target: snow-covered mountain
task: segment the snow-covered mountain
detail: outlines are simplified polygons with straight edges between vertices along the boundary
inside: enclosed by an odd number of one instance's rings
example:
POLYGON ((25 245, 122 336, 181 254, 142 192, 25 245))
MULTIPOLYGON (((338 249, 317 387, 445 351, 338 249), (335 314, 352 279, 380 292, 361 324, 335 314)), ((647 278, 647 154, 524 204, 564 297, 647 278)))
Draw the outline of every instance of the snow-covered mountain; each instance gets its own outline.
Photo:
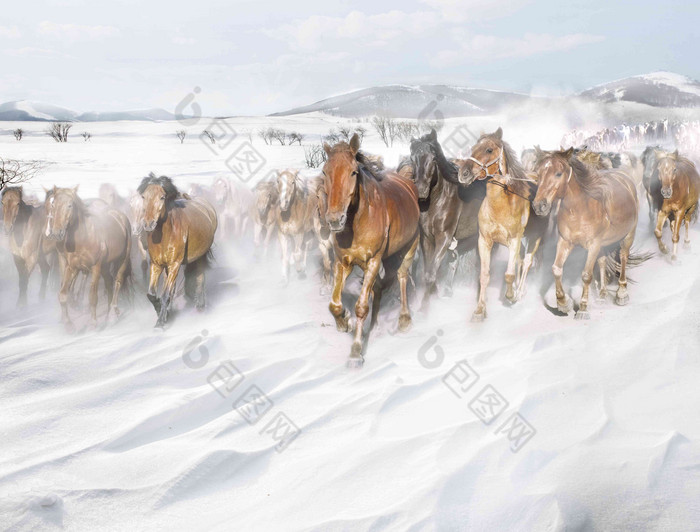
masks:
POLYGON ((640 103, 656 107, 700 107, 700 82, 679 74, 663 71, 631 77, 597 86, 582 92, 580 96, 584 98, 597 100, 605 103, 623 101, 640 103))
POLYGON ((507 105, 526 101, 531 98, 526 95, 509 92, 441 85, 424 85, 418 86, 390 85, 359 90, 322 100, 313 104, 273 114, 273 116, 285 116, 313 112, 322 112, 328 114, 347 117, 359 117, 380 114, 392 117, 417 118, 422 114, 432 118, 433 108, 438 108, 446 118, 489 114, 497 111, 507 105))
POLYGON ((90 122, 131 120, 136 121, 166 121, 175 119, 173 114, 163 109, 158 108, 138 110, 107 112, 92 112, 80 113, 54 105, 24 100, 8 102, 0 105, 0 121, 67 121, 90 122))

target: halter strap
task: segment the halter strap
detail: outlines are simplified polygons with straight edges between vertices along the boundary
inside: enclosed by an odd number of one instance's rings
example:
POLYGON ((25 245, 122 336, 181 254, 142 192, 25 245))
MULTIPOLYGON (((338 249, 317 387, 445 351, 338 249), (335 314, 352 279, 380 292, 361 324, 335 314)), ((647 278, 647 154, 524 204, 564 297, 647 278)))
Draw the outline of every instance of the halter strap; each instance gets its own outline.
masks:
POLYGON ((503 153, 504 149, 502 147, 500 150, 499 156, 487 163, 483 163, 477 159, 471 156, 466 159, 475 163, 484 171, 486 175, 486 179, 490 179, 499 175, 503 175, 502 167, 503 159, 503 153), (498 161, 498 173, 494 174, 489 174, 488 168, 498 161))

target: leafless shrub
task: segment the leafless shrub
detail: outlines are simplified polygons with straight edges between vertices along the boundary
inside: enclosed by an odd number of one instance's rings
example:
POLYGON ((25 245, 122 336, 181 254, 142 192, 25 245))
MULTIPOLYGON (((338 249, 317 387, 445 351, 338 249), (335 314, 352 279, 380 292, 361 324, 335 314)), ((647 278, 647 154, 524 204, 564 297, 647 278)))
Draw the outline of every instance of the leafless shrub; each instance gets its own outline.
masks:
POLYGON ((83 132, 81 135, 84 139, 85 142, 89 141, 91 138, 91 134, 87 132, 83 132))
POLYGON ((0 192, 7 186, 14 185, 31 180, 44 166, 38 161, 22 161, 0 158, 0 192))
POLYGON ((327 155, 324 149, 322 144, 313 144, 304 148, 305 157, 305 161, 307 168, 316 168, 324 164, 327 159, 327 155))
POLYGON ((376 116, 372 118, 371 123, 373 127, 377 132, 384 143, 388 147, 393 146, 393 143, 397 136, 397 124, 396 120, 386 117, 376 116))
POLYGON ((321 137, 322 142, 326 142, 330 145, 334 145, 344 139, 341 133, 334 129, 331 129, 327 135, 321 137))
POLYGON ((268 145, 270 144, 272 139, 269 135, 270 131, 270 127, 266 129, 262 129, 258 131, 258 136, 268 145))
POLYGON ((285 131, 280 129, 273 128, 269 128, 269 132, 268 134, 271 140, 277 140, 281 145, 285 145, 287 142, 287 135, 285 131))
POLYGON ((287 136, 288 144, 291 145, 296 142, 301 146, 301 144, 304 138, 304 135, 298 132, 290 132, 287 136))
POLYGON ((204 130, 202 134, 204 136, 213 144, 217 143, 216 142, 216 139, 212 132, 208 130, 204 130))
POLYGON ((185 142, 184 141, 187 135, 187 131, 185 130, 178 130, 176 133, 177 138, 180 140, 181 144, 185 142))
POLYGON ((15 138, 17 141, 21 141, 23 137, 24 133, 23 129, 19 128, 16 129, 12 131, 15 138))
POLYGON ((68 142, 68 132, 72 127, 72 123, 62 122, 53 122, 46 131, 46 134, 53 138, 57 142, 68 142))
POLYGON ((363 141, 365 136, 367 132, 367 129, 361 126, 355 129, 355 131, 358 135, 360 139, 360 141, 363 141))

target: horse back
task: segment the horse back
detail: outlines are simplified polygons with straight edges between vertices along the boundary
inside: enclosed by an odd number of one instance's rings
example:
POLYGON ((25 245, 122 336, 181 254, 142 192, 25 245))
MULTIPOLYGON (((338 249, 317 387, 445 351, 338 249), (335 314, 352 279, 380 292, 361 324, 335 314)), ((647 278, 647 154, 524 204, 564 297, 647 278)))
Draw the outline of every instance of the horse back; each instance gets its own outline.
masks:
POLYGON ((168 234, 168 239, 175 243, 179 242, 186 243, 186 255, 184 259, 186 263, 193 262, 207 253, 212 245, 218 224, 216 211, 210 202, 203 198, 198 197, 190 199, 181 199, 176 201, 174 206, 169 210, 168 219, 169 231, 163 231, 168 234))
POLYGON ((384 179, 376 183, 384 197, 389 228, 389 246, 386 252, 390 255, 400 250, 408 243, 413 241, 417 234, 420 214, 417 189, 412 181, 394 172, 386 172, 384 179))

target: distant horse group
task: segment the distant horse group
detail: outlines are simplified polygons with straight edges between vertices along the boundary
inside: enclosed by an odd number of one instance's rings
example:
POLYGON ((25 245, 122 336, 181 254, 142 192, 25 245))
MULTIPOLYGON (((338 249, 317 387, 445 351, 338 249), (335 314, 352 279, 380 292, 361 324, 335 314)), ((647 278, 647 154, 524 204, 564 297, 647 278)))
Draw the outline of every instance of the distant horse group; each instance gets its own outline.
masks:
POLYGON ((324 147, 325 161, 321 173, 305 180, 297 169, 280 170, 250 189, 220 177, 209 186, 192 185, 185 194, 168 177, 149 174, 128 199, 122 199, 112 185, 102 185, 98 199, 82 201, 76 189, 54 187, 46 192, 45 202, 36 206, 25 201, 21 187, 7 187, 2 196, 4 224, 19 276, 19 305, 26 304, 28 279, 37 264, 42 273, 41 294, 43 298, 51 268, 56 267, 62 274, 58 297, 67 329, 74 328, 69 315, 69 300, 81 272, 89 283, 90 318, 95 325, 99 278, 104 280, 108 301, 107 319, 118 317, 120 292, 130 284, 132 248, 147 282, 146 296, 157 313, 156 327, 168 324, 180 269, 184 271, 185 296, 200 311, 206 306, 206 273, 215 241, 226 243, 252 232, 256 255, 265 257, 275 234, 280 247, 282 283, 288 284, 292 267, 300 279, 306 276, 308 255, 317 248, 322 266, 321 294, 330 293, 329 309, 339 331, 354 332, 348 367, 362 366, 369 332, 375 327, 383 292, 397 280, 400 299, 398 330, 407 330, 412 322, 408 292, 418 256, 422 265, 422 311, 426 313, 442 279, 449 294, 460 256, 472 249, 478 252, 480 267, 477 299, 472 321, 487 319, 487 294, 491 279, 491 254, 496 243, 509 250, 503 294, 507 304, 516 304, 525 294, 528 274, 547 243, 557 244, 553 266, 557 313, 570 313, 575 306, 563 287, 563 271, 569 255, 578 246, 587 252, 581 277, 583 289, 574 317, 589 319, 590 287, 598 266, 598 301, 606 300, 609 280, 617 278, 616 305, 628 304, 628 269, 649 259, 651 255, 632 252, 640 208, 639 194, 645 194, 661 254, 670 252, 662 239, 667 220, 671 228, 672 260, 677 258, 681 227, 685 226, 685 244, 689 243, 689 225, 697 218, 700 177, 693 163, 678 153, 649 145, 641 155, 594 152, 588 146, 546 151, 537 146, 517 156, 500 129, 479 138, 466 159, 447 159, 434 131, 410 141, 410 154, 400 160, 396 170, 386 169, 382 159, 363 153, 359 136, 324 147), (364 273, 353 316, 343 305, 342 296, 347 278, 356 266, 364 273), (371 309, 369 326, 364 326, 371 309))

